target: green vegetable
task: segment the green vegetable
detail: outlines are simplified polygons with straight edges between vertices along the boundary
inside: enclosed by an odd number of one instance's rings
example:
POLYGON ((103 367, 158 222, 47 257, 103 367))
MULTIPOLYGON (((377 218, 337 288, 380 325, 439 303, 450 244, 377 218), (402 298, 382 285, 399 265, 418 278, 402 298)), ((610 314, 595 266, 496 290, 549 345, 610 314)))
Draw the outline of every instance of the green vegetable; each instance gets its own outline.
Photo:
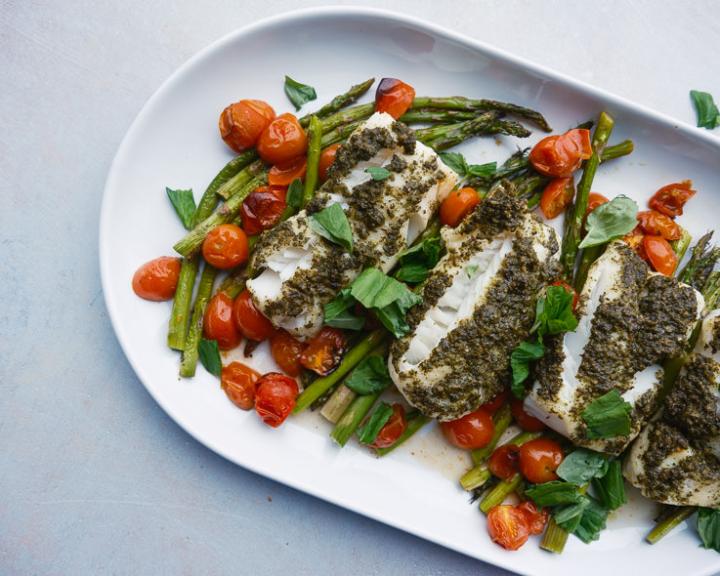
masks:
POLYGON ((693 515, 696 511, 695 507, 689 506, 678 507, 670 506, 665 507, 666 513, 662 514, 660 518, 656 520, 656 525, 646 537, 646 541, 650 544, 655 544, 659 541, 681 523, 693 515))
POLYGON ((284 89, 285 93, 294 106, 297 111, 307 102, 315 100, 317 97, 315 89, 311 86, 300 83, 286 75, 285 78, 284 89))
POLYGON ((419 413, 407 416, 407 426, 405 430, 395 442, 391 446, 376 449, 376 454, 381 457, 387 454, 405 442, 425 425, 431 421, 429 418, 419 413))
POLYGON ((443 162, 461 177, 470 177, 489 178, 493 176, 497 170, 497 166, 496 162, 492 162, 483 164, 468 164, 466 160, 462 154, 454 152, 443 152, 439 154, 443 162))
POLYGON ((720 125, 720 111, 714 101, 712 95, 706 92, 691 90, 690 95, 696 110, 697 118, 697 126, 709 129, 713 129, 720 125))
POLYGON ((383 427, 389 420, 393 413, 393 409, 389 404, 382 402, 373 412, 364 425, 357 429, 357 433, 359 441, 364 444, 372 444, 383 427))
POLYGON ((310 120, 309 125, 306 171, 304 185, 303 205, 306 205, 312 198, 318 183, 319 160, 322 148, 322 137, 323 131, 322 124, 317 116, 313 115, 310 120))
POLYGON ((511 389, 514 396, 522 399, 525 395, 524 381, 528 378, 530 362, 542 358, 545 352, 545 348, 542 342, 538 341, 525 341, 516 347, 511 354, 510 362, 512 371, 512 378, 511 389))
POLYGON ((359 395, 366 395, 380 392, 387 388, 392 382, 390 377, 385 359, 379 355, 370 355, 365 358, 358 364, 345 382, 345 386, 359 395))
POLYGON ((301 209, 303 205, 304 195, 303 183, 299 178, 295 178, 290 184, 287 191, 286 198, 287 206, 293 209, 293 211, 297 211, 301 209))
POLYGON ((579 524, 572 532, 586 544, 599 538, 599 534, 606 526, 608 511, 604 508, 593 498, 589 496, 584 496, 589 502, 583 511, 579 524))
POLYGON ((380 393, 362 396, 358 396, 353 401, 340 418, 331 433, 331 438, 341 446, 344 446, 353 435, 362 421, 370 410, 379 397, 380 393))
POLYGON ((587 234, 579 245, 580 249, 586 248, 603 244, 620 237, 632 231, 637 224, 637 218, 638 206, 634 201, 624 195, 620 195, 593 210, 587 217, 587 234))
POLYGON ((391 174, 391 172, 385 168, 381 167, 369 167, 365 169, 366 173, 370 174, 373 180, 377 181, 381 181, 387 179, 391 174))
POLYGON ((195 375, 199 354, 199 348, 203 332, 203 319, 207 305, 212 294, 214 283, 218 273, 218 270, 206 263, 200 278, 197 289, 181 359, 179 373, 181 377, 192 377, 195 375))
POLYGON ((565 504, 576 504, 581 501, 582 496, 577 485, 562 481, 555 480, 548 482, 535 485, 525 490, 525 495, 532 500, 539 506, 553 506, 565 504))
POLYGON ((192 229, 194 215, 196 210, 196 206, 193 194, 192 189, 180 189, 174 190, 166 187, 166 192, 172 204, 184 227, 188 230, 192 229))
POLYGON ((580 448, 573 451, 565 457, 556 472, 558 476, 564 480, 578 485, 582 485, 594 478, 599 478, 606 475, 609 467, 607 457, 599 453, 585 449, 580 448))
POLYGON ((353 314, 350 310, 355 301, 349 293, 340 293, 336 298, 324 305, 324 324, 334 327, 351 330, 360 330, 364 327, 366 319, 364 317, 353 314))
POLYGON ((424 281, 440 259, 440 255, 442 251, 442 244, 439 236, 433 235, 425 238, 402 253, 399 257, 399 261, 400 267, 395 274, 395 278, 403 282, 413 283, 419 283, 424 281))
POLYGON ((632 406, 622 398, 617 390, 613 389, 589 404, 582 413, 581 416, 587 427, 586 435, 587 439, 610 438, 618 436, 624 436, 630 433, 631 424, 629 415, 632 411, 632 406))
POLYGON ((218 344, 216 340, 209 340, 202 338, 198 347, 200 361, 207 371, 219 377, 221 375, 222 365, 218 344))
MULTIPOLYGON (((374 78, 371 78, 357 85, 353 85, 348 91, 337 96, 314 113, 319 118, 325 119, 331 117, 343 109, 356 101, 367 92, 374 82, 374 78)), ((300 119, 300 124, 304 127, 309 126, 311 115, 306 115, 300 119)), ((337 124, 331 125, 331 121, 327 123, 323 122, 323 128, 329 130, 333 129, 337 124)), ((372 111, 365 116, 369 116, 372 111)), ((337 117, 332 120, 335 122, 337 117)))
POLYGON ((349 252, 352 252, 353 242, 352 231, 348 219, 339 203, 335 203, 318 212, 311 215, 309 221, 311 227, 316 233, 332 242, 342 246, 349 252))
POLYGON ((697 526, 698 532, 704 547, 710 549, 720 552, 720 510, 705 508, 699 508, 697 526))
POLYGON ((574 331, 577 327, 578 321, 573 312, 573 294, 561 286, 549 286, 546 290, 545 295, 537 301, 536 308, 536 320, 530 332, 536 332, 540 338, 548 334, 553 335, 574 331))
POLYGON ((518 472, 508 480, 503 480, 496 485, 484 496, 479 505, 481 511, 486 514, 494 507, 501 504, 510 494, 517 491, 523 483, 522 477, 518 472))
POLYGON ((554 510, 553 517, 558 526, 569 533, 573 533, 579 526, 586 508, 590 505, 590 499, 584 496, 579 502, 559 507, 554 510))
POLYGON ((624 505, 627 501, 621 463, 618 459, 609 462, 607 471, 604 475, 595 477, 592 481, 593 486, 599 500, 606 509, 610 510, 614 510, 624 505))

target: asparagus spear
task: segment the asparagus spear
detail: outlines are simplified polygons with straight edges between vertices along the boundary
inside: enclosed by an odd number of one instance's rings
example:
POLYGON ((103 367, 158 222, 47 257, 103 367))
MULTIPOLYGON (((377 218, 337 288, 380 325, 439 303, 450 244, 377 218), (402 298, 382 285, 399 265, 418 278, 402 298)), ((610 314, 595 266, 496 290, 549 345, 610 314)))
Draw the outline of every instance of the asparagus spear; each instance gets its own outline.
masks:
POLYGON ((678 264, 683 260, 692 241, 692 237, 688 231, 680 226, 681 230, 681 238, 671 243, 674 251, 676 253, 677 259, 678 264))
POLYGON ((247 166, 224 183, 218 188, 216 193, 224 199, 228 199, 240 190, 248 182, 257 175, 262 174, 266 170, 263 162, 258 159, 247 166))
POLYGON ((202 335, 204 313, 212 291, 213 285, 217 275, 217 269, 206 263, 202 273, 193 309, 192 316, 180 366, 180 375, 183 377, 194 377, 198 359, 198 348, 202 335))
POLYGON ((331 433, 331 437, 341 446, 345 445, 355 432, 362 421, 379 397, 380 392, 356 397, 339 420, 331 433))
POLYGON ((299 120, 301 126, 305 127, 309 126, 312 115, 323 118, 328 117, 355 102, 367 92, 374 82, 374 78, 370 78, 364 82, 353 86, 346 92, 335 97, 327 104, 320 108, 318 111, 311 115, 306 115, 299 120))
POLYGON ((317 116, 313 116, 310 120, 309 127, 309 136, 307 156, 307 166, 304 184, 303 205, 307 204, 311 200, 318 182, 318 171, 322 140, 322 125, 317 116))
POLYGON ((404 115, 400 117, 400 121, 406 123, 419 123, 454 122, 470 120, 474 118, 478 113, 471 111, 439 110, 435 109, 410 109, 404 115))
POLYGON ((321 415, 332 423, 336 423, 351 403, 356 398, 357 394, 349 388, 341 383, 335 390, 328 400, 323 406, 321 410, 321 415))
POLYGON ((679 507, 668 507, 670 512, 662 516, 651 531, 646 537, 646 541, 651 544, 655 544, 681 523, 692 515, 697 509, 691 506, 681 506, 679 507))
POLYGON ((505 404, 493 415, 494 430, 493 435, 489 444, 482 448, 476 449, 471 452, 472 461, 476 466, 486 461, 492 453, 497 445, 500 439, 512 422, 512 417, 509 403, 505 404))
POLYGON ((478 135, 505 134, 521 137, 526 137, 530 135, 529 131, 517 122, 501 120, 496 112, 486 112, 471 120, 456 124, 436 126, 415 131, 417 139, 437 150, 444 150, 460 143, 472 136, 478 135))
POLYGON ((490 490, 481 501, 479 506, 481 511, 486 515, 493 507, 500 505, 509 495, 518 490, 522 483, 523 482, 522 477, 519 473, 515 473, 509 480, 503 480, 490 490))

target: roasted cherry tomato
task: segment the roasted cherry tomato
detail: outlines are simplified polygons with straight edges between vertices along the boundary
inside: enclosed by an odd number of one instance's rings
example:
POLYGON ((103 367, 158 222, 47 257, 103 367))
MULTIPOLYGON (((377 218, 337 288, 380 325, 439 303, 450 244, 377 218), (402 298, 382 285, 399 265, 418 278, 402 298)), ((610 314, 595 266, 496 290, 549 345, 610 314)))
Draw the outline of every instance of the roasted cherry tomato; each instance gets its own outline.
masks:
POLYGON ((272 186, 288 186, 296 179, 304 179, 307 168, 307 158, 302 156, 281 165, 275 165, 271 167, 268 173, 268 183, 272 186))
POLYGON ((633 250, 638 251, 642 246, 642 242, 645 235, 639 224, 629 233, 624 236, 623 239, 633 250))
POLYGON ((529 155, 529 159, 535 169, 543 175, 551 177, 569 177, 580 167, 582 160, 590 158, 592 154, 592 148, 589 129, 573 129, 561 135, 549 136, 543 139, 535 145, 529 155))
POLYGON ((264 186, 256 189, 245 199, 241 207, 241 215, 243 228, 246 233, 251 236, 258 234, 276 225, 279 221, 282 214, 286 207, 286 188, 278 186, 264 186))
POLYGON ((517 505, 517 509, 525 513, 527 519, 530 532, 533 535, 538 535, 543 533, 547 524, 549 517, 549 512, 547 508, 539 509, 536 506, 532 501, 526 500, 517 505))
POLYGON ((518 462, 520 471, 525 478, 532 483, 539 484, 559 479, 555 472, 563 460, 563 454, 561 446, 553 440, 545 438, 539 438, 530 441, 522 445, 519 449, 518 462))
POLYGON ((649 202, 649 207, 671 217, 679 216, 683 214, 683 208, 686 202, 697 193, 692 188, 692 180, 686 180, 681 182, 669 184, 659 189, 651 198, 649 202))
POLYGON ((503 406, 507 400, 509 396, 509 390, 506 388, 499 393, 495 396, 489 401, 481 406, 481 409, 493 414, 503 406))
POLYGON ((254 404, 256 382, 260 378, 260 374, 251 368, 240 362, 233 362, 222 368, 221 377, 221 385, 227 396, 235 405, 244 410, 250 410, 254 404))
POLYGON ((296 158, 305 154, 307 147, 307 135, 295 116, 289 113, 285 113, 274 119, 263 131, 256 145, 257 150, 264 163, 281 165, 289 162, 296 158))
POLYGON ((144 264, 138 268, 133 277, 132 282, 132 288, 136 295, 144 299, 154 301, 163 301, 172 299, 175 293, 178 281, 180 271, 181 263, 180 259, 175 257, 159 257, 144 264))
POLYGON ((274 328, 270 322, 255 306, 248 290, 243 290, 236 298, 233 305, 233 316, 238 329, 245 338, 259 342, 263 341, 271 336, 274 332, 274 328))
POLYGON ((494 430, 494 424, 490 413, 482 409, 479 409, 456 420, 440 423, 441 429, 446 439, 452 444, 461 449, 475 449, 484 447, 491 441, 494 430))
POLYGON ((593 211, 598 207, 603 204, 609 202, 608 198, 601 194, 593 192, 589 194, 587 208, 585 216, 589 215, 593 211))
POLYGON ((228 146, 238 152, 254 147, 261 134, 274 118, 275 113, 272 107, 264 101, 256 100, 241 100, 226 107, 220 115, 219 126, 221 136, 228 146))
POLYGON ((339 143, 328 146, 322 150, 319 160, 318 173, 319 179, 324 182, 328 176, 328 172, 335 160, 337 152, 340 147, 339 143))
POLYGON ((516 422, 523 430, 531 432, 538 432, 544 430, 545 426, 541 421, 526 413, 523 406, 523 401, 516 398, 511 398, 511 412, 516 422))
POLYGON ((389 419, 379 432, 371 446, 376 449, 389 447, 394 444, 403 433, 407 427, 407 422, 403 406, 395 402, 392 407, 393 412, 389 419))
POLYGON ((512 444, 506 444, 495 449, 488 460, 488 467, 492 474, 503 480, 508 480, 514 476, 518 471, 518 454, 519 448, 512 444))
POLYGON ((540 208, 545 218, 552 219, 562 214, 567 206, 572 202, 575 192, 573 177, 555 178, 549 182, 543 191, 540 201, 540 208))
POLYGON ((236 347, 241 340, 241 336, 236 326, 233 316, 233 300, 223 292, 219 292, 209 301, 204 315, 203 330, 204 334, 207 339, 218 341, 218 347, 222 350, 228 350, 236 347))
POLYGON ((677 266, 677 257, 672 247, 666 239, 661 236, 656 236, 646 235, 643 239, 643 247, 645 256, 655 270, 660 273, 667 276, 671 276, 674 272, 677 266))
POLYGON ((294 378, 275 372, 263 375, 256 383, 255 398, 255 410, 265 423, 272 427, 279 427, 294 408, 299 391, 297 383, 294 378))
POLYGON ((681 238, 682 234, 681 228, 673 219, 666 215, 655 210, 641 211, 636 215, 640 226, 645 233, 649 235, 654 235, 661 236, 669 241, 677 240, 681 238))
POLYGON ((458 225, 466 215, 470 213, 481 200, 475 189, 469 187, 465 187, 458 190, 452 190, 441 204, 440 209, 440 220, 442 224, 454 227, 458 225))
POLYGON ((319 375, 325 375, 333 371, 344 355, 348 343, 345 334, 339 329, 326 326, 315 336, 309 340, 301 355, 300 360, 301 365, 319 375))
POLYGON ((578 302, 578 295, 574 288, 564 281, 556 281, 552 283, 552 286, 557 286, 562 287, 569 293, 573 295, 572 306, 573 310, 575 310, 577 306, 578 302))
POLYGON ((489 511, 487 517, 488 532, 492 540, 507 550, 517 550, 528 540, 530 533, 530 529, 527 514, 523 511, 512 505, 498 505, 489 511))
POLYGON ((383 78, 380 82, 376 90, 375 101, 375 108, 377 112, 386 112, 396 119, 400 118, 411 106, 415 97, 415 91, 413 87, 395 78, 383 78))
POLYGON ((277 330, 270 338, 270 350, 273 358, 280 368, 287 374, 294 377, 299 376, 302 370, 302 366, 300 362, 300 358, 305 345, 284 330, 277 330))
POLYGON ((249 253, 248 243, 246 234, 239 226, 232 224, 222 224, 212 229, 207 235, 202 245, 202 251, 204 259, 213 266, 219 269, 229 269, 239 265, 247 261, 249 253))

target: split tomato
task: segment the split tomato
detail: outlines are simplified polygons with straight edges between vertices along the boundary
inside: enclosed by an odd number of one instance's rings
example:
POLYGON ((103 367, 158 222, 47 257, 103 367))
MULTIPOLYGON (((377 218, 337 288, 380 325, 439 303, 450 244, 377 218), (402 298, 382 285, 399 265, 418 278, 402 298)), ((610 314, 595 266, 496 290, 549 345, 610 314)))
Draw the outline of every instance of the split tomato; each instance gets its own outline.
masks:
POLYGON ((219 128, 221 136, 229 147, 238 153, 253 147, 264 130, 275 117, 275 113, 272 107, 264 101, 246 99, 232 104, 225 108, 219 117, 219 128))
POLYGON ((253 236, 276 225, 279 221, 283 212, 286 207, 286 188, 282 186, 264 186, 256 189, 247 196, 241 207, 241 215, 243 228, 247 234, 253 236))
POLYGON ((572 177, 556 178, 550 181, 543 191, 540 201, 540 208, 545 218, 552 219, 563 213, 565 209, 573 200, 575 193, 574 182, 572 177))
POLYGON ((508 480, 514 476, 518 470, 518 456, 519 448, 512 444, 506 444, 495 449, 488 460, 488 468, 493 475, 503 480, 508 480))
POLYGON ((395 78, 383 78, 377 88, 375 98, 375 108, 377 112, 386 112, 396 119, 400 118, 411 106, 415 97, 415 91, 413 87, 395 78))
POLYGON ((326 326, 322 328, 318 334, 309 340, 300 357, 300 361, 301 365, 321 376, 329 374, 337 365, 340 361, 347 347, 347 339, 343 332, 339 329, 326 326))
POLYGON ((305 345, 284 330, 277 330, 270 338, 270 350, 274 360, 283 371, 287 374, 294 377, 299 376, 302 370, 302 366, 300 362, 301 355, 305 345))
POLYGON ((273 165, 268 172, 268 183, 272 186, 288 186, 296 179, 304 179, 307 168, 307 159, 304 155, 281 165, 273 165))
POLYGON ((517 507, 510 505, 498 505, 489 511, 487 517, 487 523, 489 535, 492 540, 507 550, 517 550, 527 541, 530 535, 530 526, 528 520, 528 515, 522 510, 517 507))
POLYGON ((682 215, 685 203, 697 193, 692 187, 692 180, 686 180, 681 182, 669 184, 659 189, 651 198, 649 202, 649 207, 670 217, 676 217, 682 215))
POLYGON ((636 215, 640 226, 646 234, 651 235, 661 236, 669 241, 681 239, 682 233, 680 226, 670 217, 656 210, 641 211, 636 215))
POLYGON ((569 177, 580 167, 582 160, 590 158, 592 154, 592 148, 589 129, 573 129, 561 135, 548 136, 536 144, 530 152, 529 159, 534 168, 543 175, 555 178, 569 177))
POLYGON ((233 362, 222 368, 221 377, 221 386, 227 396, 235 405, 244 410, 250 410, 254 404, 256 382, 260 378, 260 374, 251 368, 239 362, 233 362))
POLYGON ((255 394, 255 410, 265 423, 272 427, 278 427, 284 422, 295 406, 299 391, 297 383, 294 378, 275 372, 263 375, 257 382, 255 394))

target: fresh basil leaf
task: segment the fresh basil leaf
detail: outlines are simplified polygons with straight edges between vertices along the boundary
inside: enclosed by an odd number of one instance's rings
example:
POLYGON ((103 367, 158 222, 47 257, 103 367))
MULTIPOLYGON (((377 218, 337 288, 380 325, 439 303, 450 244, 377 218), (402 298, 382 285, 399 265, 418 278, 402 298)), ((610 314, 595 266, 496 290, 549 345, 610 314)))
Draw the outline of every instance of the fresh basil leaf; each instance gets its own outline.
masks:
POLYGON ((435 267, 440 258, 442 247, 440 236, 429 236, 420 242, 401 253, 399 259, 400 267, 398 271, 394 277, 402 282, 417 283, 424 281, 427 277, 431 269, 435 267))
POLYGON ((532 500, 539 506, 554 506, 566 504, 576 504, 580 502, 583 497, 576 484, 555 480, 548 482, 535 485, 525 490, 525 495, 532 500))
POLYGON ((395 278, 403 282, 414 284, 423 282, 428 276, 430 271, 426 265, 409 263, 401 266, 395 274, 395 278))
POLYGON ((344 385, 359 395, 366 395, 381 392, 391 384, 391 379, 388 371, 387 364, 382 356, 376 355, 371 355, 362 360, 353 370, 344 385))
POLYGON ((697 126, 709 129, 713 129, 720 125, 720 111, 715 103, 712 95, 706 92, 691 90, 690 95, 696 111, 697 119, 697 126))
POLYGON ((589 496, 583 496, 589 501, 584 510, 579 523, 573 532, 576 536, 586 544, 599 539, 599 534, 606 526, 606 522, 608 515, 608 510, 604 508, 593 498, 589 496))
POLYGON ((406 321, 406 314, 409 309, 423 301, 422 298, 402 285, 405 290, 390 304, 380 308, 376 308, 376 315, 378 319, 396 338, 400 338, 408 333, 410 329, 406 321))
POLYGON ((479 265, 470 265, 465 268, 465 271, 468 277, 469 278, 473 278, 479 269, 479 265))
POLYGON ((543 357, 545 350, 543 343, 540 341, 525 341, 520 344, 512 351, 510 361, 512 372, 512 378, 511 389, 515 397, 522 399, 525 395, 525 390, 524 381, 529 377, 530 363, 543 357))
POLYGON ((594 478, 599 478, 606 475, 609 467, 607 457, 599 453, 585 449, 580 448, 575 450, 566 456, 556 471, 557 475, 564 480, 578 485, 582 485, 594 478))
POLYGON ((393 413, 392 407, 384 402, 376 408, 366 423, 357 430, 358 438, 361 443, 366 444, 372 444, 381 430, 389 420, 393 413))
POLYGON ((349 310, 355 303, 354 299, 350 294, 348 289, 343 289, 338 296, 324 306, 324 324, 330 326, 343 329, 356 330, 361 330, 365 324, 366 318, 354 314, 349 310))
POLYGON ((604 244, 612 240, 620 237, 632 231, 637 224, 638 205, 627 196, 621 195, 598 207, 588 215, 586 223, 587 233, 579 245, 581 249, 604 244))
POLYGON ((222 362, 218 345, 217 340, 209 340, 202 338, 198 346, 199 358, 202 364, 208 372, 217 376, 220 377, 222 369, 222 362))
POLYGON ((385 168, 381 167, 369 167, 365 169, 366 173, 370 174, 373 180, 377 181, 381 181, 387 179, 391 174, 391 172, 385 168))
POLYGON ((315 89, 311 86, 300 83, 286 75, 285 77, 284 90, 287 96, 294 106, 297 111, 307 102, 315 100, 317 97, 315 89))
POLYGON ((332 242, 341 246, 351 253, 353 245, 352 229, 340 203, 334 203, 318 212, 311 215, 309 219, 310 226, 316 233, 332 242))
POLYGON ((465 177, 468 170, 467 162, 462 154, 454 152, 442 152, 438 154, 445 165, 446 165, 454 171, 461 177, 465 177))
POLYGON ((586 434, 587 439, 610 438, 630 434, 631 427, 630 414, 632 410, 632 406, 624 400, 617 390, 613 389, 589 404, 582 413, 581 416, 587 427, 586 434))
POLYGON ((584 511, 590 504, 590 499, 583 497, 578 503, 562 506, 555 509, 553 515, 556 523, 568 533, 573 533, 579 525, 582 519, 584 511))
POLYGON ((288 188, 286 196, 286 202, 289 207, 296 211, 300 210, 303 205, 304 188, 302 182, 298 177, 291 182, 288 188))
POLYGON ((712 549, 720 553, 720 510, 705 508, 698 508, 697 528, 704 548, 712 549))
POLYGON ((489 178, 495 174, 497 167, 497 162, 489 162, 491 163, 479 164, 472 164, 467 166, 467 175, 480 178, 489 178))
POLYGON ((352 282, 350 289, 350 294, 366 308, 372 308, 381 309, 401 299, 406 310, 423 300, 412 292, 403 284, 385 274, 377 268, 367 268, 352 282))
POLYGON ((548 286, 544 296, 538 299, 536 306, 536 319, 531 331, 536 331, 541 338, 546 334, 554 335, 566 332, 574 331, 577 327, 578 321, 573 312, 573 294, 561 286, 548 286))
POLYGON ((174 190, 166 187, 166 192, 170 201, 173 206, 183 225, 188 230, 192 229, 193 220, 196 209, 196 206, 193 194, 192 189, 185 190, 181 189, 174 190))
POLYGON ((619 508, 627 502, 625 487, 622 471, 622 463, 618 460, 614 460, 609 462, 607 470, 605 474, 596 476, 592 482, 596 494, 603 507, 609 510, 614 510, 619 508))

